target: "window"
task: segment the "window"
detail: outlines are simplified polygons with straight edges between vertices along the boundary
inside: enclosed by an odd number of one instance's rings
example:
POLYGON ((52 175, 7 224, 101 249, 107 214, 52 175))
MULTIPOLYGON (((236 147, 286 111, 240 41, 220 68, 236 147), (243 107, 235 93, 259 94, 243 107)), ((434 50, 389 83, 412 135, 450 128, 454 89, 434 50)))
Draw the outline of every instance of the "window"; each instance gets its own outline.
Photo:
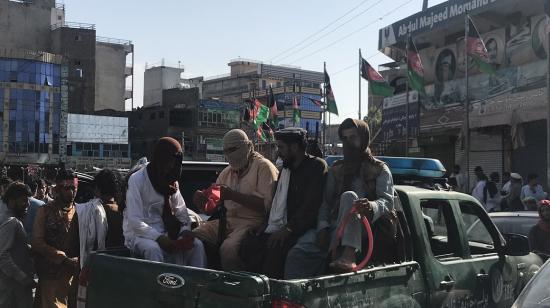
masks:
POLYGON ((435 200, 422 200, 421 205, 424 221, 433 255, 440 261, 450 261, 462 257, 460 242, 458 236, 457 226, 453 214, 451 204, 446 200, 435 200))
POLYGON ((460 207, 462 214, 462 218, 464 225, 471 255, 473 256, 481 254, 485 254, 495 252, 495 243, 487 227, 488 221, 483 221, 489 218, 485 215, 481 215, 481 209, 471 202, 462 201, 460 203, 460 207))
POLYGON ((160 111, 159 114, 159 119, 163 119, 165 114, 164 111, 160 111))
POLYGON ((82 41, 82 36, 80 35, 75 35, 75 41, 82 41))
POLYGON ((75 76, 75 77, 82 78, 83 78, 83 70, 80 68, 76 68, 74 72, 75 76))

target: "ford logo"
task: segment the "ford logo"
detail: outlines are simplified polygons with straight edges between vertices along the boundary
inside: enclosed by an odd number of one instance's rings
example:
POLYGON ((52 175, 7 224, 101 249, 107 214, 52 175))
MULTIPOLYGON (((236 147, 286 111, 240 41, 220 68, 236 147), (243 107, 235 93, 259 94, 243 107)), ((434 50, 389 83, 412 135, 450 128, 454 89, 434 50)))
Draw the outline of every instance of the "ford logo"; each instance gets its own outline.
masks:
POLYGON ((157 278, 157 283, 162 286, 168 288, 174 288, 172 289, 184 287, 183 286, 185 285, 185 280, 180 276, 175 274, 167 273, 162 273, 164 274, 160 274, 157 278))

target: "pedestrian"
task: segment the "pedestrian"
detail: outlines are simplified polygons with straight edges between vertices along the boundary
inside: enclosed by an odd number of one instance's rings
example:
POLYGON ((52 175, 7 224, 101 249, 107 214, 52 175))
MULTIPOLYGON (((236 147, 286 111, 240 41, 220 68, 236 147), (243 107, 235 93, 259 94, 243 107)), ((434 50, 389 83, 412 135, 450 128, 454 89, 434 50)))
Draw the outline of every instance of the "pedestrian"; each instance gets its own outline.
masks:
MULTIPOLYGON (((23 222, 24 226, 29 242, 32 240, 32 234, 36 213, 39 207, 43 206, 46 203, 33 197, 29 197, 29 207, 26 215, 23 222)), ((37 181, 33 181, 27 186, 29 186, 34 197, 36 193, 37 187, 37 181)))
MULTIPOLYGON (((239 255, 241 243, 250 230, 258 230, 263 224, 271 206, 273 186, 277 179, 278 171, 272 163, 257 152, 245 132, 239 129, 233 129, 225 134, 223 140, 223 151, 230 165, 220 173, 215 184, 220 185, 221 197, 226 211, 226 222, 224 235, 219 233, 220 225, 220 220, 208 221, 192 231, 210 248, 219 251, 221 268, 226 271, 242 270, 246 267, 239 255)), ((194 196, 194 202, 197 208, 201 208, 206 202, 206 196, 202 191, 197 191, 194 196)))
POLYGON ((459 192, 466 193, 467 191, 466 184, 467 182, 466 175, 461 172, 461 168, 460 165, 454 165, 453 172, 449 177, 450 181, 454 185, 452 185, 454 190, 459 192))
POLYGON ((498 185, 500 178, 499 174, 496 172, 492 172, 490 175, 490 179, 486 183, 483 193, 483 203, 487 212, 491 212, 500 211, 501 209, 500 202, 501 204, 501 197, 499 192, 498 185))
POLYGON ((95 194, 95 198, 85 203, 75 205, 79 221, 80 257, 80 264, 82 268, 85 265, 90 252, 107 248, 124 246, 124 239, 122 229, 122 223, 123 219, 122 212, 119 208, 117 201, 120 195, 120 187, 118 177, 115 171, 108 169, 103 169, 95 176, 93 181, 95 194))
POLYGON ((39 179, 35 182, 36 188, 36 190, 34 196, 35 199, 42 201, 46 203, 53 201, 53 199, 49 196, 48 191, 48 185, 44 179, 39 179))
POLYGON ((504 207, 509 211, 523 211, 525 208, 522 202, 521 197, 521 193, 523 182, 521 175, 517 173, 511 173, 510 180, 509 193, 503 198, 505 206, 504 207))
POLYGON ((22 222, 23 222, 29 205, 29 199, 32 195, 30 188, 22 182, 14 182, 8 187, 3 196, 0 206, 0 297, 0 308, 29 308, 33 306, 32 290, 36 284, 34 280, 34 271, 28 238, 22 222))
POLYGON ((74 202, 78 187, 78 179, 72 170, 61 169, 55 178, 56 185, 54 189, 55 200, 39 208, 37 212, 33 229, 32 248, 36 255, 35 261, 38 278, 38 287, 40 295, 36 300, 35 306, 46 308, 52 307, 63 308, 74 302, 75 298, 69 298, 69 292, 73 293, 76 286, 75 276, 79 268, 79 245, 78 222, 74 202))
POLYGON ((475 198, 485 207, 486 197, 485 199, 486 186, 488 179, 486 175, 485 175, 481 166, 476 166, 474 170, 476 177, 476 181, 477 181, 472 192, 472 196, 475 198))
POLYGON ((356 264, 356 252, 361 251, 363 247, 362 224, 356 217, 350 220, 343 234, 341 243, 336 242, 336 230, 354 206, 367 217, 374 231, 373 255, 371 259, 371 263, 387 263, 398 262, 401 257, 397 235, 398 226, 396 213, 394 209, 394 189, 392 176, 387 165, 373 156, 369 150, 370 138, 370 132, 367 124, 363 121, 351 119, 346 119, 339 127, 338 134, 344 145, 344 159, 335 163, 329 170, 325 187, 323 202, 319 211, 316 229, 311 229, 305 233, 288 253, 285 268, 285 279, 305 278, 323 274, 329 254, 329 248, 336 251, 337 257, 330 265, 333 270, 341 272, 349 272, 353 270, 356 264))
POLYGON ((244 241, 241 255, 247 266, 259 259, 259 268, 248 268, 248 270, 264 274, 271 278, 282 279, 284 274, 284 267, 287 253, 296 243, 297 239, 310 229, 315 228, 317 216, 322 200, 322 195, 327 169, 326 162, 322 159, 306 153, 306 131, 300 128, 286 128, 276 132, 275 137, 277 144, 279 157, 283 159, 283 167, 278 179, 276 188, 269 215, 268 224, 262 233, 249 235, 251 240, 260 245, 247 245, 247 240, 244 241))
POLYGON ((191 231, 191 220, 184 200, 181 194, 178 183, 181 173, 183 154, 181 146, 178 141, 170 137, 163 137, 158 140, 154 148, 151 162, 131 175, 128 182, 128 188, 126 194, 126 208, 124 212, 123 230, 125 239, 125 244, 134 254, 147 260, 198 267, 202 268, 206 266, 206 257, 202 243, 194 237, 191 231))
POLYGON ((538 176, 536 173, 532 173, 528 175, 527 180, 527 184, 523 186, 520 197, 522 201, 529 197, 532 197, 538 202, 546 198, 547 194, 548 193, 544 192, 542 187, 538 182, 538 176))
POLYGON ((504 196, 508 194, 510 189, 511 181, 511 173, 507 171, 504 171, 502 177, 502 188, 500 189, 501 193, 501 196, 504 196))
POLYGON ((6 191, 8 186, 13 182, 9 177, 3 177, 1 178, 0 179, 0 197, 4 195, 5 191, 6 191))
POLYGON ((550 200, 542 200, 538 207, 538 211, 540 219, 536 225, 532 227, 529 233, 529 240, 530 246, 532 251, 545 254, 547 258, 550 256, 550 200))

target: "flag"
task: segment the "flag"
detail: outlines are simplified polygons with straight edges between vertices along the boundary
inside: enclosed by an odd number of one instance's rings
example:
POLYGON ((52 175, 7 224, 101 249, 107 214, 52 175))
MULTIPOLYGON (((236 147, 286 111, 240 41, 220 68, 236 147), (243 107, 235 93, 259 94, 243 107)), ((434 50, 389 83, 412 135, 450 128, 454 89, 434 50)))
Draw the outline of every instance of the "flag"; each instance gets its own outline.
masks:
POLYGON ((277 103, 274 96, 272 87, 270 84, 268 99, 268 106, 270 110, 270 115, 276 124, 277 123, 278 111, 277 103))
POLYGON ((424 72, 423 66, 418 52, 411 37, 409 37, 407 45, 407 73, 410 87, 416 90, 420 93, 425 95, 424 72))
POLYGON ((261 125, 262 123, 266 122, 269 116, 269 108, 261 103, 258 99, 254 99, 253 104, 253 118, 254 126, 257 127, 261 125))
POLYGON ((468 17, 469 26, 468 37, 466 43, 467 52, 468 56, 472 58, 474 63, 478 67, 481 72, 492 75, 496 72, 490 62, 489 56, 485 45, 472 20, 468 17))
POLYGON ((333 114, 338 115, 338 110, 335 99, 334 95, 330 81, 330 78, 325 68, 324 74, 325 82, 326 96, 327 100, 326 105, 326 111, 333 114))
POLYGON ((265 141, 267 140, 265 134, 261 125, 257 127, 256 132, 258 141, 266 142, 265 141))
POLYGON ((300 124, 301 114, 299 107, 299 102, 297 97, 294 97, 293 102, 293 122, 295 126, 300 124))
POLYGON ((317 106, 320 107, 324 104, 323 103, 321 100, 319 100, 312 98, 308 97, 309 100, 317 106))
POLYGON ((390 86, 384 78, 368 63, 365 59, 361 58, 361 76, 369 82, 369 88, 372 94, 372 95, 388 97, 393 96, 394 92, 394 88, 390 86))

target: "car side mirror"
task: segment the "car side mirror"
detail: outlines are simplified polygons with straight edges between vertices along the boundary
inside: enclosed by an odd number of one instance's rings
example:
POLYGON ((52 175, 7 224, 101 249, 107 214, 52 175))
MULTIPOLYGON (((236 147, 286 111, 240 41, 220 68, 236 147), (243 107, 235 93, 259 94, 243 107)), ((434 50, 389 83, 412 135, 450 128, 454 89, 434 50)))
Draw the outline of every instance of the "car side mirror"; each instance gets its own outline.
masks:
POLYGON ((522 235, 510 233, 511 234, 503 234, 505 241, 506 239, 506 244, 504 247, 504 254, 512 256, 522 256, 527 255, 531 252, 530 249, 529 241, 527 237, 522 235))

